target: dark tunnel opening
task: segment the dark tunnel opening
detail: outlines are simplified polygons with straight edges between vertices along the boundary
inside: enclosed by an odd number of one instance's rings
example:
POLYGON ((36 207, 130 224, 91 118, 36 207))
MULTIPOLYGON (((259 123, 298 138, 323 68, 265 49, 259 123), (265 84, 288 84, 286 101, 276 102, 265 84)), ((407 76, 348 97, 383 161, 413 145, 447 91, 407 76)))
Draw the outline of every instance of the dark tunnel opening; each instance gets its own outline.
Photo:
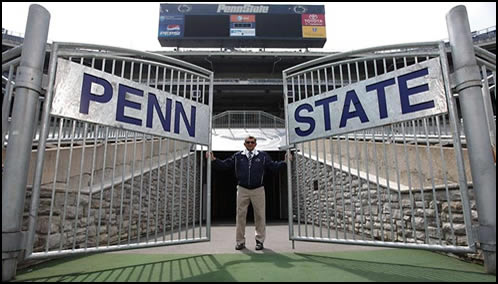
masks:
MULTIPOLYGON (((214 224, 235 224, 236 220, 236 191, 237 181, 234 170, 224 171, 217 170, 213 165, 212 171, 211 217, 214 224)), ((266 222, 283 222, 287 220, 287 173, 286 168, 281 168, 277 173, 267 172, 264 177, 266 212, 266 222)), ((284 160, 285 152, 273 151, 266 151, 274 161, 279 161, 284 160)), ((215 151, 214 154, 217 159, 226 159, 236 152, 215 151)), ((247 216, 247 224, 254 224, 254 215, 252 205, 249 205, 247 216)))

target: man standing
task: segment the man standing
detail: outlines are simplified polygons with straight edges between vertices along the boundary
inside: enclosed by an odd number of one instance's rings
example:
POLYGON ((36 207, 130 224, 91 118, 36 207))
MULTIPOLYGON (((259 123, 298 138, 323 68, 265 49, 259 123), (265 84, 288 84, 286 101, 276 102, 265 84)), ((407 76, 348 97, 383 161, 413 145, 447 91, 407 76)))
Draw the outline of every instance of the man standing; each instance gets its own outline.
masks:
POLYGON ((236 153, 230 157, 224 160, 219 160, 215 158, 212 152, 205 155, 211 159, 215 168, 223 170, 234 169, 238 183, 237 188, 236 236, 236 251, 245 248, 245 232, 247 212, 249 203, 252 203, 254 211, 256 242, 256 250, 261 250, 265 247, 263 245, 265 238, 265 193, 263 183, 263 178, 266 169, 275 172, 286 165, 285 161, 274 162, 266 152, 255 150, 256 145, 256 138, 252 136, 248 136, 244 142, 245 150, 236 153))

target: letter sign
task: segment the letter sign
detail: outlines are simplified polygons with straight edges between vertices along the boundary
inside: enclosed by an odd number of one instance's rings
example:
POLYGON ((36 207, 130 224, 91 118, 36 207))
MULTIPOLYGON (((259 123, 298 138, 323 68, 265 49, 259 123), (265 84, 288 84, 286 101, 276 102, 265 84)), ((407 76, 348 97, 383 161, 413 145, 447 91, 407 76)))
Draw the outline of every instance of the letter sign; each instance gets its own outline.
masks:
POLYGON ((51 114, 58 116, 124 129, 206 145, 208 144, 210 111, 207 105, 190 100, 141 84, 63 59, 58 59, 57 70, 51 114))
POLYGON ((426 61, 353 84, 292 103, 287 106, 289 125, 288 131, 290 143, 302 142, 360 130, 440 114, 448 112, 439 57, 426 61))

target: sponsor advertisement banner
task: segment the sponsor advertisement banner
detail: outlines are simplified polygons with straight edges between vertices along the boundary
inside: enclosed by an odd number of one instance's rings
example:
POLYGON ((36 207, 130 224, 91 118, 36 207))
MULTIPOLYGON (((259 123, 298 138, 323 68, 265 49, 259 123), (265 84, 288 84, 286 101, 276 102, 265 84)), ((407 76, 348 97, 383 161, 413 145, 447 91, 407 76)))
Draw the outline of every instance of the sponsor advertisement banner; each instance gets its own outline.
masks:
POLYGON ((255 22, 255 15, 245 14, 247 15, 230 15, 230 22, 238 22, 236 23, 245 22, 243 23, 251 22, 255 22))
POLYGON ((325 26, 325 19, 324 14, 302 14, 302 26, 325 26))
POLYGON ((304 38, 326 38, 326 33, 325 26, 302 26, 303 39, 304 38))
POLYGON ((256 34, 255 29, 230 29, 230 36, 249 36, 254 37, 256 34))
POLYGON ((183 37, 184 27, 184 16, 182 15, 164 15, 160 17, 159 30, 159 37, 183 37))

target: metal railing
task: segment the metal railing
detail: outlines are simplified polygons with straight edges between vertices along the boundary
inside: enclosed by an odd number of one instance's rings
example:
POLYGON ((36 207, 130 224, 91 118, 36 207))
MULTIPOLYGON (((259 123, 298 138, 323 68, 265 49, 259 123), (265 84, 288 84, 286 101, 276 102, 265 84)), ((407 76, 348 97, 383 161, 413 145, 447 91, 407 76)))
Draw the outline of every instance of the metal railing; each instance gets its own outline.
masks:
POLYGON ((482 29, 477 31, 473 31, 472 33, 472 37, 474 42, 478 41, 485 40, 492 38, 496 38, 496 24, 495 26, 489 27, 485 29, 482 29))
MULTIPOLYGON (((471 252, 476 250, 471 228, 472 221, 465 177, 458 174, 464 162, 457 157, 462 152, 459 118, 453 105, 457 97, 448 95, 449 114, 436 115, 419 119, 296 143, 294 148, 299 151, 288 170, 289 198, 289 233, 292 240, 329 242, 347 244, 412 248, 459 252, 471 252), (458 212, 465 221, 455 221, 452 210, 444 210, 436 205, 455 201, 450 183, 459 184, 457 193, 461 195, 462 211, 458 212), (467 240, 459 244, 454 233, 457 229, 466 232, 467 240), (444 146, 449 142, 453 144, 449 151, 444 146), (435 193, 440 186, 442 193, 435 193)), ((443 42, 428 42, 413 44, 403 44, 372 48, 319 58, 283 71, 285 100, 287 105, 353 85, 356 81, 362 81, 446 55, 443 42)))
POLYGON ((213 117, 213 128, 285 128, 285 123, 284 119, 275 116, 265 112, 261 111, 226 111, 214 116, 213 117))
POLYGON ((24 34, 22 33, 9 30, 2 28, 2 40, 8 40, 22 44, 24 40, 24 34))
MULTIPOLYGON (((130 80, 196 103, 211 106, 212 73, 197 66, 171 58, 149 53, 104 46, 68 43, 53 43, 50 52, 52 56, 48 74, 50 79, 46 92, 42 89, 37 102, 33 135, 32 168, 28 173, 28 196, 32 201, 29 219, 29 239, 26 245, 26 259, 96 251, 102 251, 208 241, 210 237, 209 226, 209 186, 203 187, 203 179, 208 179, 209 167, 203 159, 203 153, 209 146, 203 143, 189 143, 110 126, 53 116, 47 103, 51 101, 56 60, 60 59, 101 71, 106 74, 130 80), (135 204, 140 204, 141 209, 137 211, 135 204)), ((4 152, 14 136, 9 137, 12 119, 12 103, 16 98, 16 73, 22 46, 2 53, 2 96, 2 143, 4 152)))

